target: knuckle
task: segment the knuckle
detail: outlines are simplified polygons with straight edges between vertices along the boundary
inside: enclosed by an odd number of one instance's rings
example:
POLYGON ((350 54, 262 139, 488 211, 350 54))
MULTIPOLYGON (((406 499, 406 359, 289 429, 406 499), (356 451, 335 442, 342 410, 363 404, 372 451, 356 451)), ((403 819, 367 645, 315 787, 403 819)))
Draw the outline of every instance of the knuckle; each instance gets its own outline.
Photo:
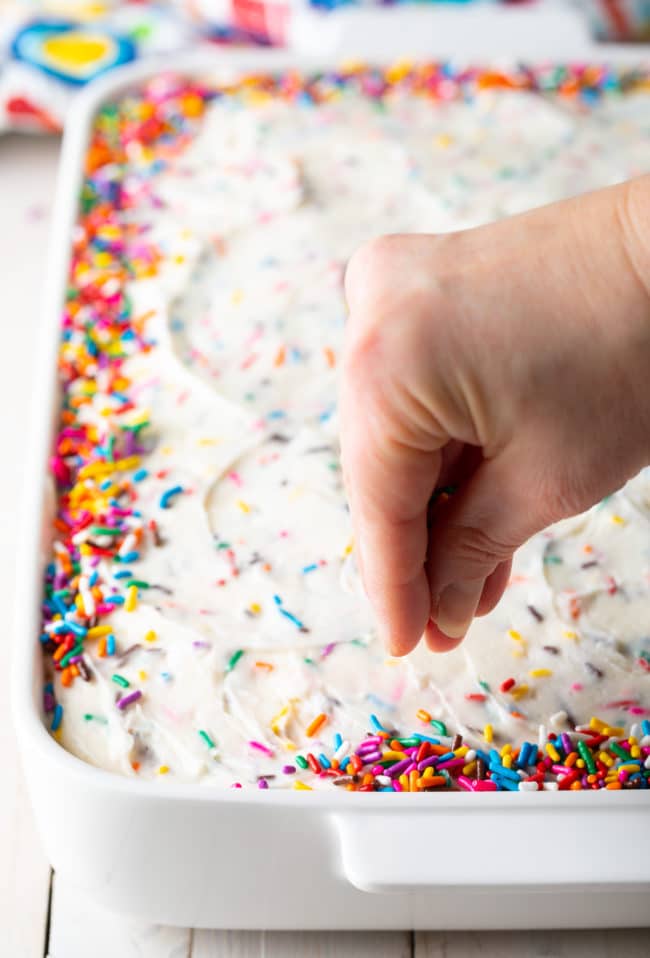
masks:
POLYGON ((499 563, 509 559, 515 546, 503 542, 489 532, 481 528, 460 526, 452 526, 448 531, 447 541, 445 545, 445 550, 454 555, 456 560, 466 571, 467 577, 471 578, 474 572, 477 577, 490 575, 499 563))
POLYGON ((387 280, 395 263, 396 253, 402 244, 402 238, 398 235, 383 235, 371 239, 359 247, 353 254, 348 263, 345 275, 345 290, 348 301, 351 306, 359 301, 381 296, 386 287, 387 280))

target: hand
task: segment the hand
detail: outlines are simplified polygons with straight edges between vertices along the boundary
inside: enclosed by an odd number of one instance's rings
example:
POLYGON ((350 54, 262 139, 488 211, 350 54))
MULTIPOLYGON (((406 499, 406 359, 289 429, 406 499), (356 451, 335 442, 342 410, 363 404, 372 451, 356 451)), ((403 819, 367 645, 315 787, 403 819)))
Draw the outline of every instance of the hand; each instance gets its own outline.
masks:
POLYGON ((423 633, 430 648, 439 652, 455 647, 465 634, 474 616, 488 613, 498 601, 508 581, 511 555, 526 539, 553 521, 581 511, 621 485, 650 459, 650 177, 456 234, 389 236, 374 240, 355 253, 347 269, 346 290, 350 311, 343 368, 341 401, 343 466, 355 531, 356 551, 365 586, 392 654, 401 655, 413 650, 423 633), (450 486, 457 491, 432 502, 435 489, 450 486))

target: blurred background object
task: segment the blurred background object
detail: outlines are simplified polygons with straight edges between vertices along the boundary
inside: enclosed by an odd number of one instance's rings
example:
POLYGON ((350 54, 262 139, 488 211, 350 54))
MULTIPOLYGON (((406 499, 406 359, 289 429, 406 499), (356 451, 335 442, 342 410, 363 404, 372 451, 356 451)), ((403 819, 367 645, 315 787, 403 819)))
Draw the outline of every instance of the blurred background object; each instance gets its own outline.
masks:
POLYGON ((566 30, 555 28, 559 43, 573 26, 572 17, 580 17, 598 39, 621 42, 650 38, 650 0, 449 0, 227 0, 0 0, 0 131, 13 130, 54 132, 60 130, 76 89, 111 68, 141 58, 219 44, 286 44, 293 36, 302 50, 318 51, 325 37, 324 26, 332 27, 361 8, 384 8, 383 17, 397 27, 406 7, 426 7, 433 15, 430 23, 455 24, 455 32, 472 29, 472 17, 480 7, 483 14, 499 7, 499 29, 506 34, 526 20, 544 23, 544 16, 566 17, 566 30))

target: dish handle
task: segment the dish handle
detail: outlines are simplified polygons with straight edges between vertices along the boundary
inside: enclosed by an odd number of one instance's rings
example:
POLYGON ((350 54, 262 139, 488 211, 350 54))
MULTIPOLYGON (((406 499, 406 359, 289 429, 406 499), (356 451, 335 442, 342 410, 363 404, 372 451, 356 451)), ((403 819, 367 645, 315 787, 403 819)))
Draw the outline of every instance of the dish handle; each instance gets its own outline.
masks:
POLYGON ((555 796, 543 795, 545 807, 511 803, 471 808, 464 802, 439 808, 380 810, 364 809, 333 814, 340 845, 340 858, 345 878, 359 890, 374 893, 406 893, 434 886, 579 886, 614 885, 622 890, 641 885, 650 888, 650 801, 625 802, 626 798, 641 799, 648 795, 616 795, 621 807, 599 802, 599 795, 587 796, 595 801, 553 806, 555 796))

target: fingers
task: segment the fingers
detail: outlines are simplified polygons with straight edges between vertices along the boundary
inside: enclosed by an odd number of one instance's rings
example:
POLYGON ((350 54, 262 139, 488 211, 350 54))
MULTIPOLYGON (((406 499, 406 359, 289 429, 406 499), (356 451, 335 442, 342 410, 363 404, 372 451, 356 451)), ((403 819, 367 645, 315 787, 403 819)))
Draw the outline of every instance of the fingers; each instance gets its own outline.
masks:
POLYGON ((432 596, 432 615, 436 628, 428 629, 427 636, 431 648, 445 645, 442 637, 459 641, 465 635, 474 616, 487 613, 493 608, 507 585, 512 554, 529 536, 546 525, 548 517, 542 496, 533 494, 534 480, 510 462, 511 456, 507 453, 496 459, 482 463, 466 485, 446 502, 435 518, 429 549, 428 572, 432 596))

